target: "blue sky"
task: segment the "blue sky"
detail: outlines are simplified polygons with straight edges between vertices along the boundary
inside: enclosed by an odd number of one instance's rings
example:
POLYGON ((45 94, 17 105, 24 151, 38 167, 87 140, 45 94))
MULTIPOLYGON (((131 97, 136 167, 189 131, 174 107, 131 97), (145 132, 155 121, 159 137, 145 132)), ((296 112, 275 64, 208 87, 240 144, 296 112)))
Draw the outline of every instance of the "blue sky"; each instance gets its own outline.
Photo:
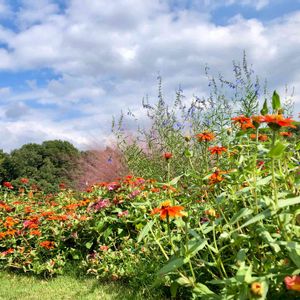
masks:
POLYGON ((112 1, 96 0, 83 1, 77 0, 0 0, 0 148, 9 151, 27 142, 41 142, 48 139, 66 139, 83 149, 96 144, 106 145, 111 141, 110 127, 112 116, 128 108, 141 117, 141 100, 146 94, 155 101, 158 73, 163 77, 165 95, 171 101, 179 85, 183 88, 187 101, 195 95, 205 97, 209 92, 204 72, 205 64, 216 74, 221 73, 227 78, 232 78, 232 60, 241 60, 244 50, 255 71, 262 79, 267 78, 270 91, 275 88, 284 96, 286 84, 291 92, 294 87, 295 112, 300 112, 300 0, 148 0, 116 0, 112 1))

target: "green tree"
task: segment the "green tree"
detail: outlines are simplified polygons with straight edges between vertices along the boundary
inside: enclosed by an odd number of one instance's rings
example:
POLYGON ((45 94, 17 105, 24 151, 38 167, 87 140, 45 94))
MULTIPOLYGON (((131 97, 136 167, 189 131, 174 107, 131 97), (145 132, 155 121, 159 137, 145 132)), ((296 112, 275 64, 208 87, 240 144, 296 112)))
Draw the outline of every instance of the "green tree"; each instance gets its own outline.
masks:
POLYGON ((54 192, 58 190, 58 185, 62 182, 69 186, 73 187, 73 175, 76 171, 80 155, 80 152, 69 142, 57 140, 43 142, 40 146, 39 144, 31 143, 22 146, 22 147, 11 152, 10 155, 0 152, 0 174, 2 182, 5 181, 13 181, 14 185, 18 185, 20 178, 24 177, 29 178, 31 183, 37 184, 40 188, 46 192, 54 192))

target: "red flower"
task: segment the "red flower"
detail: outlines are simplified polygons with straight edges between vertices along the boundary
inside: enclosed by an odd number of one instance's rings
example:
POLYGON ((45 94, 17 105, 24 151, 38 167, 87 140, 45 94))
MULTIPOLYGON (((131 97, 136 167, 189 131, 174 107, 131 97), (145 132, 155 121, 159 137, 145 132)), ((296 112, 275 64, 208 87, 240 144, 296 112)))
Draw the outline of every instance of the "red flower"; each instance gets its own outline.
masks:
POLYGON ((161 204, 159 208, 154 208, 151 213, 151 215, 158 214, 160 214, 160 218, 163 219, 164 219, 167 217, 179 217, 184 216, 187 214, 183 211, 184 207, 182 206, 171 206, 171 202, 169 200, 162 203, 161 204))
POLYGON ((13 248, 9 248, 9 249, 0 253, 4 256, 6 256, 7 254, 11 254, 15 251, 14 250, 13 248))
POLYGON ((28 178, 21 178, 20 181, 21 183, 26 184, 30 181, 29 180, 28 178))
POLYGON ((300 277, 299 275, 295 275, 291 277, 289 276, 285 277, 284 281, 287 289, 290 290, 299 291, 300 293, 300 277))
POLYGON ((13 189, 13 187, 11 183, 9 182, 5 182, 4 181, 3 186, 9 189, 13 189))
POLYGON ((210 147, 207 149, 211 152, 212 156, 214 154, 220 155, 222 152, 228 151, 226 150, 228 149, 222 146, 216 146, 212 147, 210 147))
POLYGON ((206 131, 203 132, 198 134, 197 133, 196 138, 197 138, 199 142, 205 141, 206 142, 211 141, 215 139, 215 135, 213 133, 206 131))
POLYGON ((163 156, 166 160, 167 162, 171 157, 172 159, 173 154, 170 152, 165 152, 163 155, 163 156))
POLYGON ((59 186, 60 189, 62 190, 66 189, 66 187, 65 183, 60 183, 59 186))

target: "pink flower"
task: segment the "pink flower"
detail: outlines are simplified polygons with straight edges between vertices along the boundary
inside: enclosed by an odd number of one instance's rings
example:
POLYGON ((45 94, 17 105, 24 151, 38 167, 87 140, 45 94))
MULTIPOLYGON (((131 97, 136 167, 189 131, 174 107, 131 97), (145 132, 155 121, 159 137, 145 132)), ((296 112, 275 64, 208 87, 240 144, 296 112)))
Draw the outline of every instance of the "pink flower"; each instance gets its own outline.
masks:
POLYGON ((284 282, 286 286, 287 289, 290 290, 299 291, 300 293, 300 277, 299 275, 295 275, 291 277, 290 276, 286 276, 284 280, 284 282))

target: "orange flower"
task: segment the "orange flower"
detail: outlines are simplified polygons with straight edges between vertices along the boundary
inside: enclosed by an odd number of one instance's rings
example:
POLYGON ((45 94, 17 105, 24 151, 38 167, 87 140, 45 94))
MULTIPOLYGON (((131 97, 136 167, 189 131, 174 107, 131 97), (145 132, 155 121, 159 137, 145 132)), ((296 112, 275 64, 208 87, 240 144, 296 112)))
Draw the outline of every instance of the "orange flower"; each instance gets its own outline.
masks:
POLYGON ((284 281, 287 289, 290 290, 299 291, 300 293, 300 277, 299 275, 295 275, 291 277, 289 276, 285 277, 284 281))
POLYGON ((170 152, 165 152, 163 155, 163 156, 166 160, 167 162, 171 157, 172 159, 173 154, 170 152))
POLYGON ((5 255, 10 254, 14 253, 14 249, 13 248, 9 248, 9 249, 0 253, 4 256, 7 256, 5 255))
POLYGON ((54 242, 52 241, 43 241, 42 243, 41 241, 39 245, 44 248, 47 249, 53 249, 54 247, 54 242))
POLYGON ((243 115, 240 116, 238 116, 231 119, 235 122, 234 123, 239 125, 242 130, 245 130, 249 128, 255 128, 255 127, 252 122, 251 118, 247 117, 243 115))
POLYGON ((158 214, 160 214, 160 218, 163 219, 164 219, 167 217, 179 217, 184 216, 187 214, 183 211, 184 207, 182 206, 171 206, 171 202, 169 200, 167 201, 162 202, 159 208, 155 208, 152 210, 151 215, 158 214))
POLYGON ((0 204, 0 209, 4 209, 5 211, 9 212, 13 210, 10 206, 1 201, 0 204))
POLYGON ((197 133, 196 138, 197 138, 199 142, 205 141, 206 142, 211 141, 215 139, 215 135, 213 133, 206 131, 203 132, 198 134, 197 133))
POLYGON ((205 210, 204 212, 205 214, 212 217, 218 218, 221 216, 215 211, 216 210, 212 208, 208 210, 205 210))
POLYGON ((30 232, 30 236, 31 235, 41 236, 41 232, 38 230, 31 230, 30 232))
POLYGON ((6 221, 4 222, 4 226, 7 228, 13 227, 14 225, 18 223, 18 220, 15 219, 11 217, 6 217, 6 221))
POLYGON ((279 134, 282 136, 288 137, 292 137, 293 133, 291 132, 280 132, 279 134))
POLYGON ((263 295, 263 288, 261 283, 257 282, 253 282, 251 285, 251 291, 254 295, 261 296, 263 295))
POLYGON ((215 146, 213 147, 209 147, 208 149, 211 153, 212 155, 215 154, 219 155, 223 152, 227 151, 227 148, 220 146, 215 146))
POLYGON ((74 204, 70 204, 64 207, 65 209, 70 210, 76 210, 79 205, 80 204, 72 203, 74 204))
POLYGON ((30 206, 25 206, 24 211, 26 211, 24 212, 28 214, 34 211, 30 206))
POLYGON ((42 218, 43 217, 50 216, 54 214, 54 212, 50 211, 45 211, 41 213, 42 218))
POLYGON ((224 180, 224 176, 223 178, 221 174, 223 174, 218 170, 216 170, 209 178, 209 184, 216 184, 224 180))
MULTIPOLYGON (((263 142, 268 140, 268 136, 264 134, 259 134, 258 136, 258 140, 263 142)), ((255 138, 256 140, 256 134, 250 134, 250 138, 254 140, 255 138)))
POLYGON ((281 127, 284 127, 297 128, 291 123, 295 121, 291 118, 283 118, 285 117, 281 114, 271 114, 273 115, 268 115, 264 116, 264 122, 268 123, 269 127, 270 127, 275 130, 277 130, 281 127))
POLYGON ((101 245, 100 248, 101 251, 108 251, 109 247, 105 245, 101 245))
POLYGON ((254 115, 256 116, 251 116, 251 119, 253 122, 260 123, 264 122, 264 116, 258 115, 254 115))

